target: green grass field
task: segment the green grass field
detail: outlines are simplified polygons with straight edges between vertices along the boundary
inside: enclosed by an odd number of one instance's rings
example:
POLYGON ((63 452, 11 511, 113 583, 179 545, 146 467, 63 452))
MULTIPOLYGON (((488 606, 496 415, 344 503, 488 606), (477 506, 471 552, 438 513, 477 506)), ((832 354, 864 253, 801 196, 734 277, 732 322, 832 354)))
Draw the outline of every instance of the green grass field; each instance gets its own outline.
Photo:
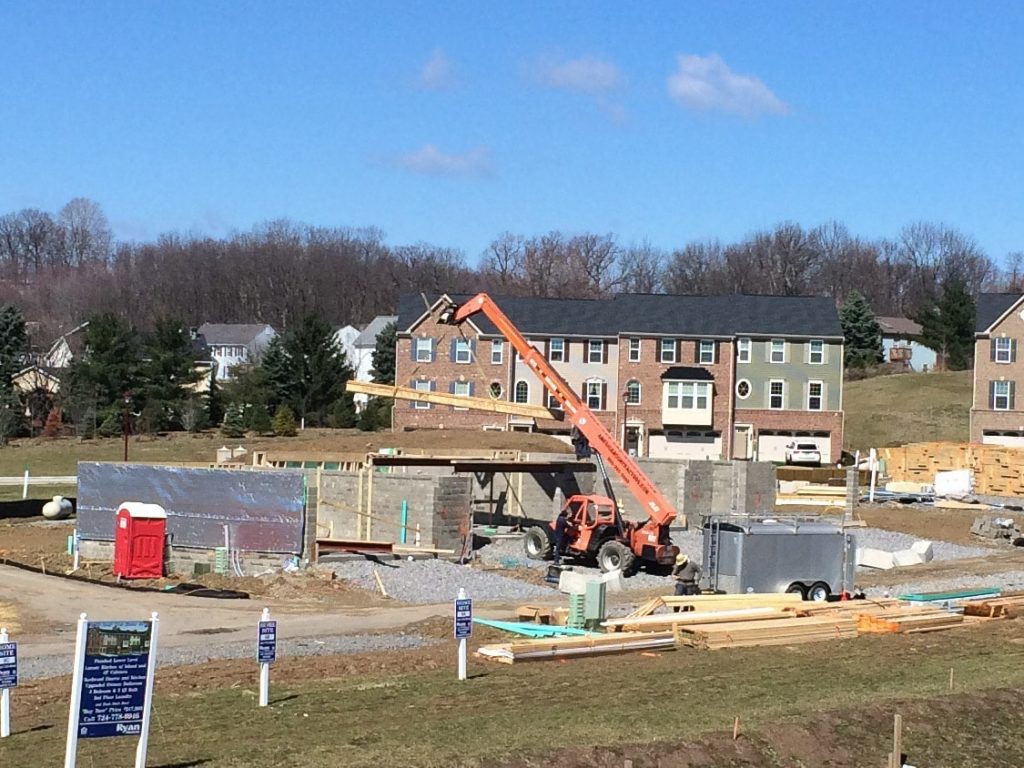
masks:
MULTIPOLYGON (((623 765, 623 758, 638 758, 637 766, 655 764, 644 759, 661 745, 705 739, 730 731, 737 715, 760 761, 732 762, 723 750, 713 766, 882 765, 893 711, 905 714, 905 745, 917 765, 993 767, 1024 764, 1024 748, 1014 707, 985 705, 998 689, 1024 690, 1024 650, 1017 641, 1019 623, 1006 621, 984 627, 913 636, 877 636, 800 646, 611 657, 505 666, 473 661, 467 683, 456 682, 454 663, 432 671, 405 670, 339 679, 308 679, 272 689, 272 707, 259 711, 253 693, 256 665, 248 678, 207 691, 199 678, 193 691, 157 695, 150 746, 149 766, 280 766, 623 765), (612 749, 619 762, 565 758, 575 750, 612 749), (804 752, 800 762, 769 759, 786 745, 804 752), (787 732, 811 733, 811 744, 789 743, 787 732), (956 691, 948 691, 950 668, 955 669, 956 691), (849 752, 851 760, 820 760, 849 752), (1001 728, 1018 731, 999 740, 1001 728)), ((50 701, 31 714, 20 713, 15 692, 15 736, 0 743, 0 764, 7 766, 58 765, 63 750, 67 699, 50 701)), ((129 765, 135 739, 101 739, 81 743, 79 766, 129 765)), ((316 660, 307 660, 309 678, 315 676, 316 660)), ((688 762, 658 762, 661 766, 694 765, 688 762)))
POLYGON ((844 383, 845 449, 851 451, 899 445, 911 442, 944 441, 965 441, 969 439, 969 414, 973 388, 972 371, 947 372, 891 375, 844 383))

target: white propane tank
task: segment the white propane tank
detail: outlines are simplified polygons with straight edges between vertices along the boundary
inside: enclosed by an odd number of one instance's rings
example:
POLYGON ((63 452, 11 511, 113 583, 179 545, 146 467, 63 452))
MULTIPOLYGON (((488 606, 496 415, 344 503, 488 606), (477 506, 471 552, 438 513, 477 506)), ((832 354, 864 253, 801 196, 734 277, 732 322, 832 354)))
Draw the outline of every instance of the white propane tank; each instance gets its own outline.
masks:
POLYGON ((55 520, 60 520, 68 518, 72 513, 73 509, 71 501, 59 495, 56 495, 42 507, 42 514, 46 519, 55 520))

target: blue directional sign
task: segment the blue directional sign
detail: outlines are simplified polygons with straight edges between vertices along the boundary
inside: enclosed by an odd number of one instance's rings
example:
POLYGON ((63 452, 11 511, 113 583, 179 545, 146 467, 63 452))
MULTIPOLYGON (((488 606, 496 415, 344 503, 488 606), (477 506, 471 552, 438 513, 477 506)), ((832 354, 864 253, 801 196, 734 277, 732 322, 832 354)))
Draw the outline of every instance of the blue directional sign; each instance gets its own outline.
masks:
POLYGON ((276 661, 276 621, 259 621, 258 638, 257 657, 258 663, 270 663, 276 661))
POLYGON ((88 622, 81 696, 79 702, 79 737, 86 738, 129 735, 140 735, 146 696, 150 642, 152 633, 152 622, 88 622))
POLYGON ((0 689, 13 688, 17 687, 18 683, 17 650, 17 644, 13 642, 9 642, 0 644, 0 689))
POLYGON ((472 632, 472 599, 455 599, 454 633, 456 639, 462 639, 470 637, 472 632))

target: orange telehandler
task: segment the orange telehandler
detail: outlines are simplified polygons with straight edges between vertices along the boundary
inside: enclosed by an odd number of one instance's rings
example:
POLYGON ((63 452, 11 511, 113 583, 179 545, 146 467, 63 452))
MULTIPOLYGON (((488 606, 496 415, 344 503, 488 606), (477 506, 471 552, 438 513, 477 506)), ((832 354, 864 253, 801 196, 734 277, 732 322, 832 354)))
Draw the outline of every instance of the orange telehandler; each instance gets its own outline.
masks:
MULTIPOLYGON (((565 555, 596 561, 602 571, 621 570, 625 574, 631 573, 641 564, 652 566, 672 566, 679 551, 669 538, 669 526, 677 516, 674 508, 640 468, 540 352, 529 343, 494 301, 485 293, 480 293, 459 306, 453 303, 441 312, 441 323, 457 325, 478 313, 485 315, 512 346, 562 408, 566 417, 596 453, 597 464, 603 476, 607 495, 574 495, 567 500, 563 509, 566 516, 565 555), (643 507, 648 519, 641 523, 623 519, 614 497, 605 464, 609 465, 643 507)), ((551 556, 555 543, 556 522, 527 529, 524 545, 528 556, 535 559, 546 559, 551 556)))

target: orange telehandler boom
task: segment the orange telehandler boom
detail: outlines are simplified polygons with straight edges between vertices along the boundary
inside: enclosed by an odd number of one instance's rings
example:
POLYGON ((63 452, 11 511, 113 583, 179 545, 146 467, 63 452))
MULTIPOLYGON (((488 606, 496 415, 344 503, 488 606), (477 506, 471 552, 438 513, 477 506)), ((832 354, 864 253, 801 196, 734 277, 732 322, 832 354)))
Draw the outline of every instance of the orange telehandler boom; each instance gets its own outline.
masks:
MULTIPOLYGON (((541 353, 532 346, 489 295, 480 293, 459 306, 453 304, 442 313, 441 321, 457 325, 478 313, 485 315, 509 342, 551 395, 561 406, 567 418, 608 466, 612 469, 642 506, 649 519, 641 523, 623 520, 616 505, 604 496, 573 496, 566 503, 570 518, 568 549, 570 553, 595 556, 604 571, 618 567, 628 572, 636 559, 659 565, 672 565, 679 550, 670 541, 669 526, 677 516, 673 506, 541 353)), ((528 537, 527 550, 529 554, 544 555, 544 542, 536 541, 532 552, 528 537)))

